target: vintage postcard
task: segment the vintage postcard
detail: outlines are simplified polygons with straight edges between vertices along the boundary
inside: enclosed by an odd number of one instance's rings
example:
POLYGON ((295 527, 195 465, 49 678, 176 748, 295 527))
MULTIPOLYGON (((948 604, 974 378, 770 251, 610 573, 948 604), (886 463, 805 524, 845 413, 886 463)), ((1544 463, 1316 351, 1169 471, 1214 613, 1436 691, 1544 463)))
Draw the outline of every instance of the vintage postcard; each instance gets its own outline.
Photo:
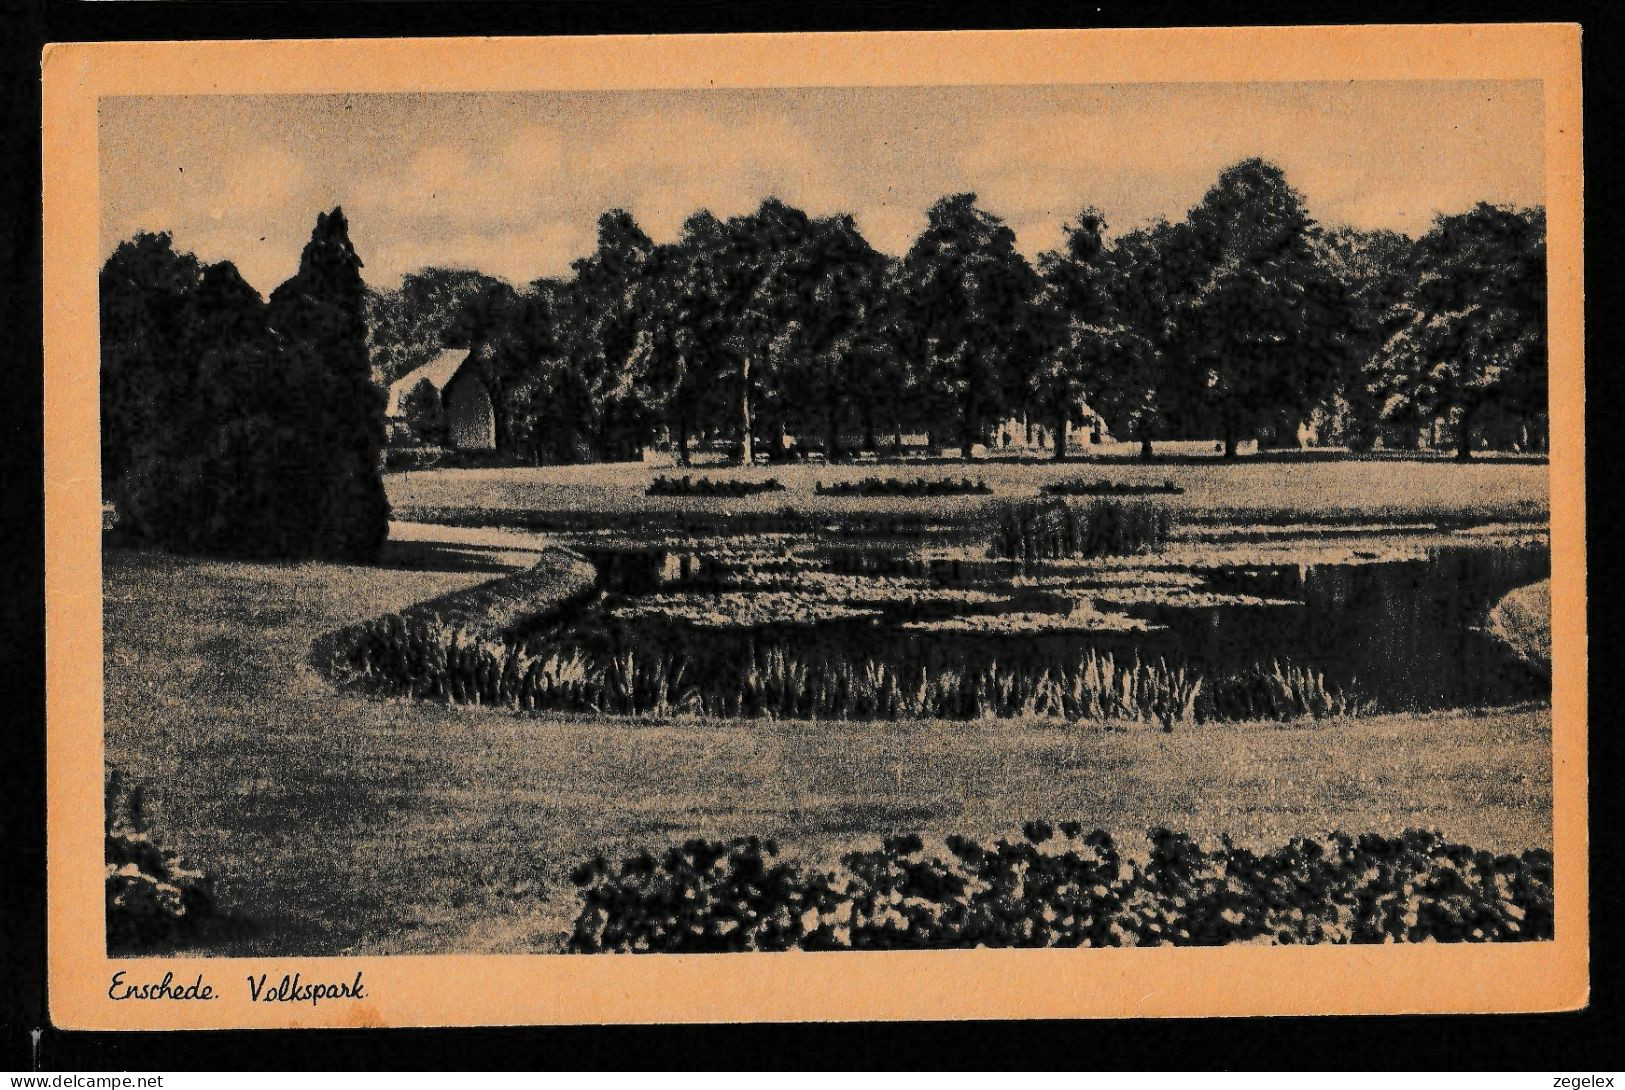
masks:
POLYGON ((59 1026, 91 1029, 1539 1011, 1581 1007, 1588 993, 1579 28, 1467 25, 1138 31, 61 44, 44 53, 50 1001, 59 1026))

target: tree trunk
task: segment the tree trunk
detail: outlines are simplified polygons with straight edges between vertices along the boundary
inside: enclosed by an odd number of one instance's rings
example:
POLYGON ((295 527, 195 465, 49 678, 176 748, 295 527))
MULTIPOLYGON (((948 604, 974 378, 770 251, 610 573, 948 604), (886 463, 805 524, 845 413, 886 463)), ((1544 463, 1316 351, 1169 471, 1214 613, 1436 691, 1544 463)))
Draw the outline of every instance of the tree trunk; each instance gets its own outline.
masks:
POLYGON ((1239 445, 1240 424, 1243 412, 1231 396, 1218 404, 1217 421, 1220 441, 1219 450, 1223 459, 1230 460, 1236 458, 1239 445))
POLYGON ((1056 436, 1053 458, 1057 463, 1065 460, 1067 444, 1067 413, 1066 406, 1058 407, 1055 414, 1056 436))
POLYGON ((686 467, 690 465, 690 457, 688 445, 688 423, 686 411, 679 414, 677 421, 676 438, 676 445, 677 461, 680 466, 686 467))
POLYGON ((863 408, 863 427, 862 450, 872 454, 878 453, 877 446, 875 424, 875 406, 873 398, 864 398, 862 402, 863 408))
POLYGON ((962 406, 962 438, 961 451, 962 459, 966 461, 973 461, 973 450, 975 435, 975 407, 973 395, 967 394, 962 406))
POLYGON ((1455 460, 1459 462, 1472 461, 1472 448, 1471 444, 1472 436, 1472 415, 1468 412, 1463 410, 1458 428, 1455 460))
POLYGON ((754 449, 749 391, 750 385, 750 359, 748 354, 742 354, 740 360, 740 387, 739 396, 740 414, 739 418, 740 440, 740 464, 745 467, 754 464, 754 449))
MULTIPOLYGON (((492 394, 494 425, 494 445, 497 451, 506 454, 518 454, 513 450, 509 430, 508 414, 501 409, 506 403, 506 396, 500 382, 494 382, 492 394)), ((436 429, 439 439, 444 440, 447 431, 443 409, 438 415, 436 429)))
POLYGON ((1235 458, 1235 451, 1241 444, 1241 440, 1237 436, 1237 427, 1231 413, 1222 413, 1219 417, 1219 431, 1224 443, 1222 443, 1225 459, 1235 458))
POLYGON ((1149 436, 1142 436, 1140 442, 1140 460, 1143 462, 1149 462, 1153 460, 1153 450, 1152 441, 1149 436))
POLYGON ((601 422, 597 445, 601 462, 612 462, 613 406, 606 406, 604 417, 601 422))
POLYGON ((826 462, 833 463, 842 460, 843 456, 840 445, 839 424, 839 397, 832 383, 827 394, 826 407, 826 462))

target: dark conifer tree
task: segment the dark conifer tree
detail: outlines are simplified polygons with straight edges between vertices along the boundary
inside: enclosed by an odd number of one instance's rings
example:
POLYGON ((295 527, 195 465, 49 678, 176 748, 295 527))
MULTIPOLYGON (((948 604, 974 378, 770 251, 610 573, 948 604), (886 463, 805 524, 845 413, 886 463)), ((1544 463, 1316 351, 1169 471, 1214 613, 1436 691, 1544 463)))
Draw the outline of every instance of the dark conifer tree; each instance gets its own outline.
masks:
POLYGON ((373 560, 387 536, 388 506, 380 475, 380 455, 384 442, 383 393, 370 379, 366 340, 362 262, 349 239, 347 222, 341 208, 319 215, 311 239, 303 251, 298 273, 274 291, 270 303, 270 325, 292 350, 291 363, 310 353, 300 377, 321 400, 312 399, 304 438, 311 456, 311 493, 305 498, 315 522, 306 549, 311 554, 351 560, 373 560))
POLYGON ((259 526, 243 527, 241 519, 262 517, 254 502, 241 503, 239 495, 254 492, 253 482, 219 461, 223 437, 238 418, 266 405, 267 399, 244 399, 244 390, 257 395, 261 375, 277 371, 267 365, 268 341, 263 301, 229 262, 204 267, 180 304, 173 347, 175 365, 164 385, 163 403, 121 453, 122 467, 113 494, 123 529, 138 539, 185 551, 240 553, 234 542, 257 539, 259 526))
POLYGON ((188 299, 200 276, 200 266, 193 254, 175 251, 168 233, 142 233, 120 243, 101 269, 99 281, 101 360, 100 393, 103 492, 110 497, 128 467, 134 447, 166 428, 192 395, 192 368, 182 352, 188 299))

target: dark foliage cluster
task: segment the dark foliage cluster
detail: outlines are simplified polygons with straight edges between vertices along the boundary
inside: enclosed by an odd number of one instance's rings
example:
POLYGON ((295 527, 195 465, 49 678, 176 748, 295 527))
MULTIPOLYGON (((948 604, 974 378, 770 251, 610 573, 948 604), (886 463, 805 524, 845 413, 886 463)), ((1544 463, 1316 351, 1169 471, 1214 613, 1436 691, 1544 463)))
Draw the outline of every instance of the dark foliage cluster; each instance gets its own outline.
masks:
POLYGON ((461 269, 427 268, 406 275, 398 288, 381 290, 368 286, 363 300, 368 358, 379 385, 386 387, 448 346, 466 347, 479 330, 482 314, 512 290, 503 280, 474 271, 461 269))
MULTIPOLYGON (((404 394, 400 401, 400 421, 393 426, 397 428, 403 425, 409 438, 423 444, 444 445, 446 434, 444 408, 440 393, 429 379, 423 379, 404 394)), ((391 446, 397 445, 393 434, 391 446)))
POLYGON ((994 490, 982 480, 934 478, 921 477, 909 480, 871 476, 858 480, 835 481, 828 484, 816 482, 815 492, 821 495, 840 496, 917 498, 968 495, 989 495, 994 490))
POLYGON ((201 871, 188 868, 174 851, 164 849, 154 841, 147 821, 143 791, 139 786, 126 790, 116 769, 108 775, 105 796, 106 925, 108 949, 113 952, 133 951, 162 943, 185 943, 230 920, 217 901, 210 879, 201 871))
POLYGON ((757 494, 785 491, 784 486, 775 479, 756 481, 729 479, 694 478, 686 475, 679 478, 661 476, 654 479, 646 489, 646 495, 656 496, 737 498, 757 494))
POLYGON ((1164 504, 1103 498, 1079 506, 1056 499, 1009 505, 994 515, 993 553, 998 557, 1032 563, 1061 558, 1130 555, 1156 551, 1168 541, 1174 527, 1174 512, 1164 504))
POLYGON ((781 859, 775 841, 749 837, 722 842, 695 839, 656 855, 644 850, 614 865, 599 855, 571 872, 583 902, 568 947, 575 952, 719 953, 751 951, 1051 947, 1212 946, 1234 943, 1348 943, 1529 941, 1553 937, 1553 858, 1544 850, 1499 855, 1447 841, 1436 831, 1298 838, 1263 854, 1237 847, 1228 838, 1211 848, 1163 828, 1150 829, 1148 854, 1128 857, 1103 830, 1087 832, 1078 822, 1027 823, 1023 838, 983 846, 959 835, 945 839, 946 854, 929 854, 920 835, 890 836, 878 850, 850 852, 833 871, 781 859))
POLYGON ((1041 487, 1042 494, 1058 496, 1125 496, 1148 495, 1183 495, 1184 489, 1169 481, 1157 483, 1141 483, 1105 480, 1070 480, 1048 484, 1041 487))
POLYGON ((379 473, 384 440, 383 395, 371 379, 367 358, 360 259, 351 245, 343 212, 321 214, 295 276, 275 290, 267 304, 229 262, 206 266, 172 247, 169 235, 143 234, 120 244, 100 272, 103 488, 117 510, 117 532, 127 539, 182 551, 258 557, 320 557, 360 561, 375 557, 387 533, 388 509, 379 473))

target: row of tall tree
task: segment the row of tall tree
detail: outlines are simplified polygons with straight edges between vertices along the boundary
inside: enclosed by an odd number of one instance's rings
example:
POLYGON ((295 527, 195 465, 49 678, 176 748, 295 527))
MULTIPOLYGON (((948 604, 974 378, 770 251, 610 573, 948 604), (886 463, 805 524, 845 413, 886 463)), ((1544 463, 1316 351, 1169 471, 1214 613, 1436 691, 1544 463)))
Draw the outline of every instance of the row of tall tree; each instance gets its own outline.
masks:
POLYGON ((1148 458, 1158 437, 1217 437, 1228 457, 1249 438, 1295 441, 1299 425, 1312 419, 1351 445, 1425 441, 1447 432, 1464 459, 1490 428, 1527 446, 1542 443, 1546 378, 1544 213, 1487 205, 1438 219, 1424 237, 1321 227, 1276 165, 1253 158, 1228 168, 1181 222, 1161 221, 1112 237, 1099 210, 1086 209, 1066 226, 1063 245, 1028 262, 1009 227, 967 193, 944 197, 929 209, 926 227, 901 259, 875 251, 848 215, 813 217, 772 197, 748 214, 724 219, 698 211, 671 243, 656 244, 625 210, 602 215, 595 252, 574 263, 571 277, 537 281, 524 290, 464 273, 455 285, 419 276, 418 294, 460 290, 451 337, 472 347, 498 402, 498 445, 513 455, 541 462, 623 457, 662 438, 685 460, 696 441, 724 442, 746 461, 795 437, 841 458, 845 442, 879 450, 918 430, 957 444, 967 458, 995 425, 1014 416, 1047 425, 1064 457, 1066 426, 1086 403, 1117 437, 1137 439, 1148 458))
POLYGON ((169 234, 143 233, 119 244, 100 272, 102 472, 104 492, 113 502, 122 535, 176 550, 243 556, 314 556, 357 561, 375 558, 386 537, 388 509, 378 466, 384 441, 383 396, 369 373, 360 258, 350 242, 343 212, 320 215, 295 275, 264 300, 231 263, 206 264, 173 247, 169 234))
POLYGON ((1119 437, 1137 439, 1147 457, 1160 437, 1218 436, 1227 456, 1250 437, 1293 436, 1309 418, 1357 447, 1378 439, 1420 442, 1444 428, 1464 459, 1491 425, 1522 446, 1542 445, 1547 381, 1544 212, 1485 205, 1438 219, 1423 237, 1320 227, 1277 167, 1254 158, 1227 169, 1186 217, 1111 236, 1100 212, 1087 208, 1066 226, 1063 245, 1027 262, 1010 228, 967 193, 945 197, 930 208, 925 229, 900 259, 875 251, 848 216, 812 217, 775 199, 728 220, 696 212, 675 241, 657 245, 624 210, 601 216, 596 248, 564 277, 518 289, 476 273, 423 272, 389 295, 368 292, 342 210, 320 215, 296 275, 263 300, 228 261, 207 266, 155 233, 121 242, 101 271, 103 481, 127 534, 172 547, 248 555, 374 556, 386 533, 387 506, 377 468, 384 439, 381 385, 445 340, 470 346, 498 405, 498 446, 538 463, 621 458, 662 439, 685 461, 696 442, 729 445, 745 461, 794 437, 842 458, 847 443, 879 451, 917 430, 957 442, 965 456, 1011 415, 1047 424, 1062 457, 1068 424, 1085 404, 1119 437))

